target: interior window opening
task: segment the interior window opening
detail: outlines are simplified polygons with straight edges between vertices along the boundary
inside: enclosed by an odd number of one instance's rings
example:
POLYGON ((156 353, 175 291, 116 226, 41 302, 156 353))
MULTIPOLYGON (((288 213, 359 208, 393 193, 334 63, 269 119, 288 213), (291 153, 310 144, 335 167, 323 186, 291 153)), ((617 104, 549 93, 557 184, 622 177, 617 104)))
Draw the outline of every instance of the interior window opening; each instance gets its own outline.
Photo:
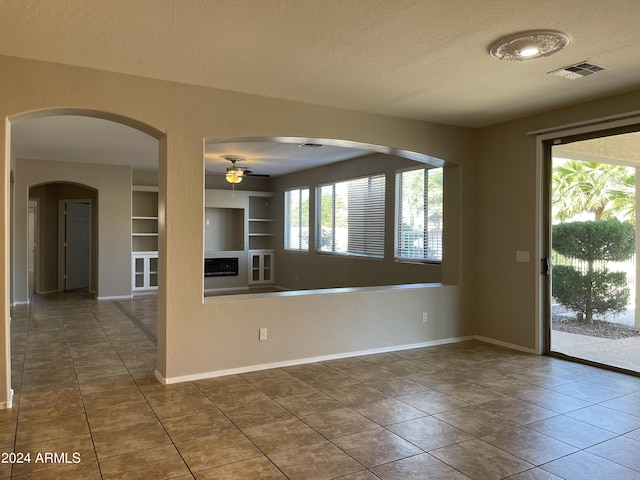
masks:
POLYGON ((441 160, 410 152, 393 154, 355 144, 357 148, 327 145, 319 141, 307 148, 307 143, 260 141, 238 142, 205 141, 204 250, 204 297, 224 297, 234 294, 255 294, 318 291, 345 287, 354 288, 430 284, 440 284, 442 276, 444 172, 441 160), (419 196, 409 179, 412 172, 420 176, 419 196), (399 212, 407 217, 399 233, 396 219, 399 212), (406 242, 398 248, 398 238, 406 242))

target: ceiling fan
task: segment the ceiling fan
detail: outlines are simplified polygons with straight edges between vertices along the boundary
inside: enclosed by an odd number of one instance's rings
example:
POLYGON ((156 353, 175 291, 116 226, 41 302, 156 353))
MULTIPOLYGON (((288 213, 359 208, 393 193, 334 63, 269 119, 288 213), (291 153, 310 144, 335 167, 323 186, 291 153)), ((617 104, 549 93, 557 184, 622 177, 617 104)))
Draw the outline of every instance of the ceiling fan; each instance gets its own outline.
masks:
POLYGON ((248 169, 237 166, 236 163, 246 161, 248 158, 236 155, 224 155, 220 158, 230 161, 232 165, 226 169, 225 178, 228 182, 234 185, 241 182, 244 178, 249 176, 258 177, 270 177, 266 174, 254 174, 248 169))

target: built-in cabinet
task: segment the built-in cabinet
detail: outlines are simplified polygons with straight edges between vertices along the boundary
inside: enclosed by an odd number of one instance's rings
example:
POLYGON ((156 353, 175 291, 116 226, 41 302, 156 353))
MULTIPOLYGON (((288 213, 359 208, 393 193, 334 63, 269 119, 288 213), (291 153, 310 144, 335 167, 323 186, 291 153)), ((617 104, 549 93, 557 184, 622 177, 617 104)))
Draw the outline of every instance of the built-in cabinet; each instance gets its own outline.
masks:
POLYGON ((226 262, 237 257, 238 275, 205 274, 205 291, 245 288, 252 285, 263 284, 273 284, 275 279, 274 230, 273 232, 274 217, 272 205, 273 194, 269 192, 205 190, 205 266, 213 263, 212 259, 221 259, 226 262))
POLYGON ((156 290, 158 286, 158 256, 157 252, 149 252, 145 253, 132 253, 133 276, 132 281, 132 289, 134 292, 139 291, 143 291, 156 290))
POLYGON ((273 234, 273 218, 271 206, 271 195, 266 196, 260 195, 249 195, 249 202, 248 238, 249 246, 249 285, 262 284, 270 284, 274 283, 274 274, 275 270, 274 265, 273 234))
POLYGON ((249 266, 250 270, 249 275, 249 285, 264 284, 272 284, 274 281, 274 250, 251 250, 249 253, 249 266))
POLYGON ((158 283, 158 187, 132 186, 132 193, 131 232, 132 258, 132 293, 157 290, 158 283))

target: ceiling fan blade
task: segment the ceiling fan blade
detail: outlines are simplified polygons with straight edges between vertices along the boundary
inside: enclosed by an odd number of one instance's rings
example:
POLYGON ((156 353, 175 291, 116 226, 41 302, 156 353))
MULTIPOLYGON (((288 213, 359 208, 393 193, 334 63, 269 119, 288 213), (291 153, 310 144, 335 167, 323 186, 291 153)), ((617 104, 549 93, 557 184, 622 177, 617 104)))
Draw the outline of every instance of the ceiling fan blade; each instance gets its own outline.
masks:
POLYGON ((258 174, 250 173, 246 171, 245 170, 244 176, 260 177, 267 178, 271 176, 267 174, 258 174))

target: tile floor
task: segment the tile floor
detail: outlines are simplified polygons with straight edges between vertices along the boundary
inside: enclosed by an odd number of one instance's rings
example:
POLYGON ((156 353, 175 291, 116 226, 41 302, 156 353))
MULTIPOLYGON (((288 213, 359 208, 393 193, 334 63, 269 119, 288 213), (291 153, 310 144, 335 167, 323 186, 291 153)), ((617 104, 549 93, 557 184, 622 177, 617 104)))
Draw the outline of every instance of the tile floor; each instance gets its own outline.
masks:
POLYGON ((144 322, 131 319, 153 309, 153 299, 135 300, 126 305, 69 295, 38 298, 32 306, 12 309, 13 384, 16 394, 14 409, 0 411, 0 452, 31 452, 31 463, 14 464, 0 463, 0 479, 285 479, 512 479, 516 480, 587 479, 640 479, 640 379, 548 357, 537 357, 478 342, 471 342, 309 364, 162 387, 153 376, 155 347, 144 322), (57 454, 53 462, 36 461, 47 452, 57 454))

